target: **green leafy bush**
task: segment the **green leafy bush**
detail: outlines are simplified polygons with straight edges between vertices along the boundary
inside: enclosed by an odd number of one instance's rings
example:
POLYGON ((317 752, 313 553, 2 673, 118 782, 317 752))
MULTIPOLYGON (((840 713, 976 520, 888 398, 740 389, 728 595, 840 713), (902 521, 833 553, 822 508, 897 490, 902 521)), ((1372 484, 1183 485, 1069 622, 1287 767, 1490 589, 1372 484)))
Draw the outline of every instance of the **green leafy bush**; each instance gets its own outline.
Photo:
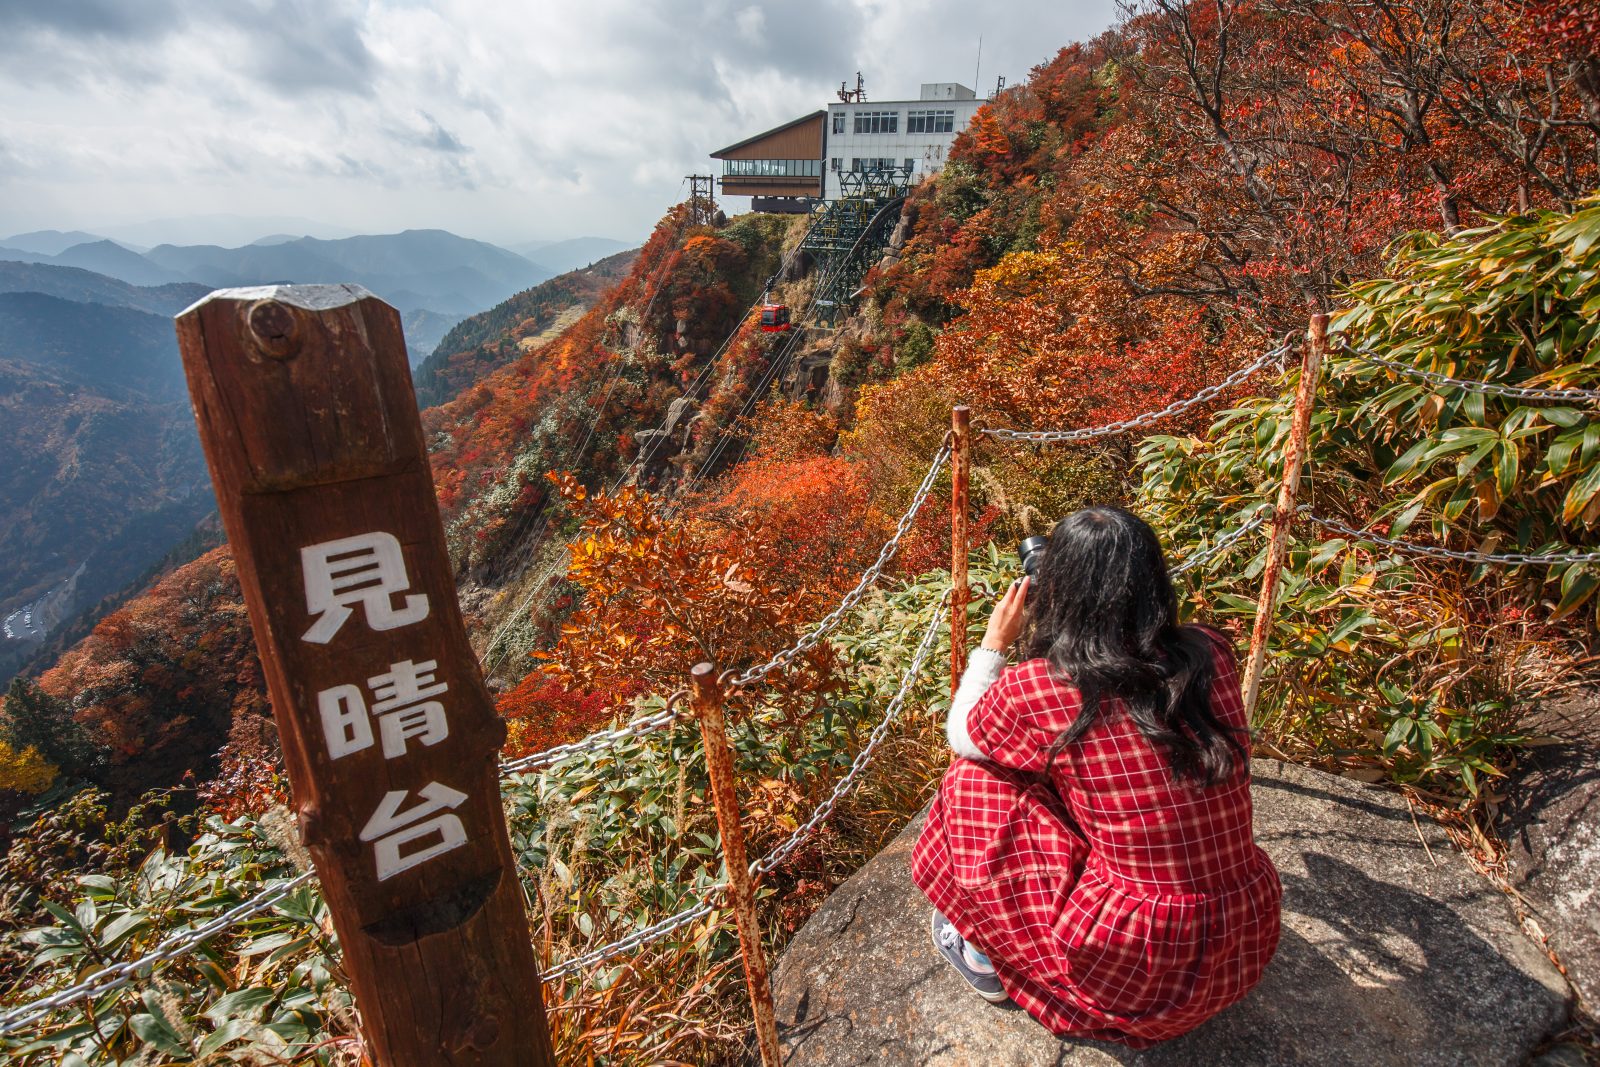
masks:
MULTIPOLYGON (((1395 538, 1483 552, 1574 554, 1592 543, 1600 515, 1600 433, 1591 404, 1514 399, 1427 381, 1367 362, 1354 349, 1433 373, 1517 387, 1595 389, 1600 377, 1600 202, 1592 200, 1570 215, 1545 213, 1508 219, 1449 238, 1419 234, 1397 251, 1392 278, 1357 285, 1333 322, 1334 344, 1316 400, 1299 499, 1317 514, 1395 538)), ((1554 625, 1588 605, 1599 611, 1600 565, 1497 565, 1425 559, 1358 538, 1334 537, 1304 518, 1296 523, 1273 638, 1260 724, 1283 749, 1337 764, 1381 767, 1399 779, 1478 792, 1482 776, 1498 774, 1497 751, 1517 741, 1518 691, 1577 631, 1554 625)), ((1289 372, 1276 393, 1220 414, 1204 438, 1155 437, 1143 446, 1141 504, 1174 539, 1215 538, 1276 497, 1299 371, 1289 372)), ((1211 565, 1190 598, 1189 609, 1247 626, 1265 557, 1264 538, 1254 538, 1211 565)))

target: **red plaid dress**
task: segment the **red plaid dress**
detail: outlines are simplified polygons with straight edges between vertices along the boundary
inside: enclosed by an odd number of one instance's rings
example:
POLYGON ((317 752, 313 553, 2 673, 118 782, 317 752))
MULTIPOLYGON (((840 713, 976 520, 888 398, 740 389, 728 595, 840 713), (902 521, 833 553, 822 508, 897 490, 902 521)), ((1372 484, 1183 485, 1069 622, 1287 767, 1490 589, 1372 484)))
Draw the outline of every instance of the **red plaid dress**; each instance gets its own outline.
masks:
MULTIPOLYGON (((1146 741, 1118 702, 1108 702, 1096 724, 1047 768, 1049 746, 1081 707, 1076 688, 1053 679, 1045 660, 1032 660, 1006 669, 967 716, 969 737, 993 762, 956 759, 942 783, 912 856, 912 879, 961 934, 989 955, 1010 997, 1057 1035, 1110 1040, 1138 1048, 1181 1035, 1243 997, 1256 984, 1278 945, 1281 889, 1275 868, 1254 842, 1248 767, 1229 782, 1207 790, 1174 783, 1163 755, 1146 741)), ((1223 723, 1245 726, 1234 654, 1218 635, 1212 708, 1223 723)))

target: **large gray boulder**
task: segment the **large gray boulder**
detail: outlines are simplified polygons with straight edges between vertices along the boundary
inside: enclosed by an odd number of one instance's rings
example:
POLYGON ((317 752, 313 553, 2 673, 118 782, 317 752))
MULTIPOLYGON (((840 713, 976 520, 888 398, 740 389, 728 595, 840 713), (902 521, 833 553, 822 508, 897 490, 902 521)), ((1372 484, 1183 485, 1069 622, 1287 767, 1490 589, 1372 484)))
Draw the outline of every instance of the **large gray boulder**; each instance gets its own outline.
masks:
POLYGON ((1590 1012, 1600 1012, 1600 692, 1585 689, 1539 708, 1522 727, 1550 737, 1555 743, 1526 750, 1508 792, 1501 829, 1508 846, 1508 868, 1513 881, 1590 1012))
POLYGON ((1057 1039, 1014 1006, 993 1007, 970 992, 931 946, 927 929, 929 905, 910 881, 907 866, 920 818, 834 894, 791 942, 778 967, 774 988, 787 1067, 1121 1065, 1264 1067, 1268 1065, 1451 1067, 1524 1064, 1538 1043, 1566 1022, 1572 1003, 1564 979, 1517 926, 1505 898, 1475 873, 1438 827, 1413 816, 1402 798, 1309 769, 1263 760, 1255 763, 1256 837, 1277 863, 1284 885, 1284 928, 1280 947, 1260 986, 1247 999, 1183 1037, 1139 1053, 1113 1044, 1057 1039))

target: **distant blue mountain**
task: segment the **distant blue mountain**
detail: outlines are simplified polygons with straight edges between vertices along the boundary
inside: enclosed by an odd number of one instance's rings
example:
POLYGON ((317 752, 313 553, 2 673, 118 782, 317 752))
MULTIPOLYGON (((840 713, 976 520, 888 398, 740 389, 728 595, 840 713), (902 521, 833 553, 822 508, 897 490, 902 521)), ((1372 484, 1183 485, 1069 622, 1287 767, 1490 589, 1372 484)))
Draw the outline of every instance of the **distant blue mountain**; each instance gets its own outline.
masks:
MULTIPOLYGON (((0 294, 0 424, 7 428, 8 461, 0 466, 0 612, 31 600, 87 562, 79 591, 90 604, 140 575, 209 510, 201 458, 168 307, 155 314, 134 308, 66 300, 36 292, 4 292, 0 294), (158 512, 169 517, 130 539, 123 534, 158 512)), ((0 647, 0 672, 16 658, 0 647)), ((116 287, 115 280, 80 281, 85 285, 116 287)))
POLYGON ((589 265, 633 246, 624 242, 602 237, 581 237, 572 239, 552 242, 536 241, 513 247, 515 251, 537 264, 558 274, 564 273, 589 265))
POLYGON ((193 283, 176 283, 153 287, 142 287, 84 269, 32 262, 8 262, 0 252, 0 293, 38 293, 79 303, 132 308, 155 315, 172 316, 207 294, 211 287, 193 283))
POLYGON ((0 246, 10 249, 47 256, 55 256, 76 245, 91 243, 105 240, 103 236, 77 231, 40 230, 0 239, 0 246))
POLYGON ((234 248, 211 245, 159 245, 143 255, 108 240, 84 242, 51 254, 0 243, 0 260, 78 267, 142 287, 190 281, 214 288, 282 282, 352 282, 363 285, 405 313, 424 310, 456 319, 484 310, 553 276, 551 270, 503 248, 438 230, 411 230, 396 234, 362 236, 332 240, 272 237, 263 243, 234 248))
POLYGON ((55 265, 81 268, 119 279, 138 286, 151 286, 192 280, 182 273, 164 268, 148 258, 109 240, 103 240, 90 243, 76 245, 53 257, 50 262, 55 265))

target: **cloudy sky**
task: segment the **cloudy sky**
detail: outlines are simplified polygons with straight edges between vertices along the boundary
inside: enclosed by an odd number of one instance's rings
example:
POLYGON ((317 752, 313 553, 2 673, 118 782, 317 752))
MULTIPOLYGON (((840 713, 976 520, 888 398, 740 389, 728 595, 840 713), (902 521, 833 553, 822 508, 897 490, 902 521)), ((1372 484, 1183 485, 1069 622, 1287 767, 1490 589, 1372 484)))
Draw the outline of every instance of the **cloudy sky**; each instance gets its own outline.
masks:
POLYGON ((637 241, 679 194, 683 175, 710 168, 707 152, 824 105, 841 81, 863 71, 870 100, 915 97, 920 81, 973 81, 979 35, 984 36, 980 92, 992 89, 998 74, 1015 83, 1063 44, 1100 33, 1114 17, 1114 0, 808 0, 500 0, 0 0, 0 235, 41 228, 104 230, 152 219, 217 214, 306 217, 337 233, 437 227, 500 243, 594 235, 637 241))

